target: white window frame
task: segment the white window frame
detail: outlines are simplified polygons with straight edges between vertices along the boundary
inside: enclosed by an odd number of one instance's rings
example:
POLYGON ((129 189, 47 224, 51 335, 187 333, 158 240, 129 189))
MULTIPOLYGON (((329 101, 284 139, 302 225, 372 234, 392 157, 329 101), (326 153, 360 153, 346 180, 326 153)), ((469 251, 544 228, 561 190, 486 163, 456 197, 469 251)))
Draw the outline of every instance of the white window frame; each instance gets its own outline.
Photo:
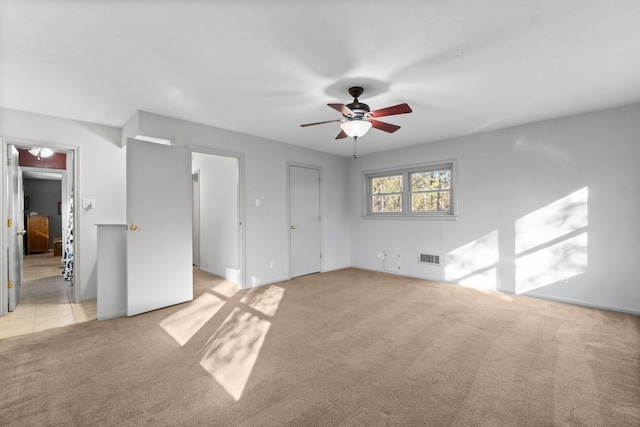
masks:
POLYGON ((363 172, 364 190, 364 207, 363 218, 368 219, 422 219, 453 220, 457 219, 457 160, 447 160, 413 165, 396 168, 363 172), (412 173, 426 172, 444 169, 451 169, 451 181, 450 196, 450 211, 422 212, 411 212, 411 205, 412 191, 410 178, 412 173), (401 195, 402 203, 402 212, 372 212, 372 205, 371 179, 376 178, 389 176, 400 175, 403 177, 403 190, 401 195))

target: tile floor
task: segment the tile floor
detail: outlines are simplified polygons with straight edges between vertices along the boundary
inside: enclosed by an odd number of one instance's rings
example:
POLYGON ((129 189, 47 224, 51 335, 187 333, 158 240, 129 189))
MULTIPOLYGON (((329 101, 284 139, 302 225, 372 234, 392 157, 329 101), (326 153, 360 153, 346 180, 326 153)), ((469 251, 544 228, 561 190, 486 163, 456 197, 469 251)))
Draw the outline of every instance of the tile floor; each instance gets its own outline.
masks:
POLYGON ((5 316, 0 317, 0 339, 4 338, 96 319, 96 301, 90 301, 77 304, 72 303, 72 286, 62 278, 60 257, 54 257, 51 253, 28 255, 24 256, 24 269, 23 282, 20 292, 20 299, 16 310, 5 316))

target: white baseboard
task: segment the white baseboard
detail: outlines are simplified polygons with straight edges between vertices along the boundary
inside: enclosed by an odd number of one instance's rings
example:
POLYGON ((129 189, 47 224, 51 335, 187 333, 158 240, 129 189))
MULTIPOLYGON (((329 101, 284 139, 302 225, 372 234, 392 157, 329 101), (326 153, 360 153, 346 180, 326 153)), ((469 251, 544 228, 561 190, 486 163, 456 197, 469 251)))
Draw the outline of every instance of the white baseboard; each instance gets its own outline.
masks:
POLYGON ((574 299, 565 298, 543 295, 532 293, 517 294, 523 296, 539 299, 552 301, 562 303, 603 310, 611 311, 639 316, 640 316, 640 311, 622 307, 614 307, 598 304, 594 304, 592 303, 574 299))
POLYGON ((97 316, 97 320, 99 321, 113 319, 113 318, 122 317, 126 316, 126 311, 120 311, 120 312, 104 314, 104 315, 97 316))

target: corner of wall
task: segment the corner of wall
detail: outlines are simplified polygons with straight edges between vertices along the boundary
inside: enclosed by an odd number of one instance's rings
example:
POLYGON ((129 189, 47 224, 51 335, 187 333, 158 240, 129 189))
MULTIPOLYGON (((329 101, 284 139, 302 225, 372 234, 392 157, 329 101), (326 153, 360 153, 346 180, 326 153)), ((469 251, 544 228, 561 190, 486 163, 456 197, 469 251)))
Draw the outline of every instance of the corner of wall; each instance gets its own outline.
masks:
POLYGON ((122 128, 121 133, 121 142, 120 147, 125 147, 127 144, 127 138, 132 138, 136 137, 139 133, 139 111, 137 111, 122 128))

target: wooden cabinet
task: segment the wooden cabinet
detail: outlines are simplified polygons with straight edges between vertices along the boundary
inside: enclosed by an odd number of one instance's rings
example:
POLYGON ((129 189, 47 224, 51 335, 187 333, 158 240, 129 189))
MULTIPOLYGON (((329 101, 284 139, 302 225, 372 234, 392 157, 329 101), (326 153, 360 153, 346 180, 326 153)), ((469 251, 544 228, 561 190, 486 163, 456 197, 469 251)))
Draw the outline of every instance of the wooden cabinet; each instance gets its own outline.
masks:
POLYGON ((45 216, 27 216, 26 241, 26 254, 45 252, 48 252, 49 248, 49 218, 45 216))

